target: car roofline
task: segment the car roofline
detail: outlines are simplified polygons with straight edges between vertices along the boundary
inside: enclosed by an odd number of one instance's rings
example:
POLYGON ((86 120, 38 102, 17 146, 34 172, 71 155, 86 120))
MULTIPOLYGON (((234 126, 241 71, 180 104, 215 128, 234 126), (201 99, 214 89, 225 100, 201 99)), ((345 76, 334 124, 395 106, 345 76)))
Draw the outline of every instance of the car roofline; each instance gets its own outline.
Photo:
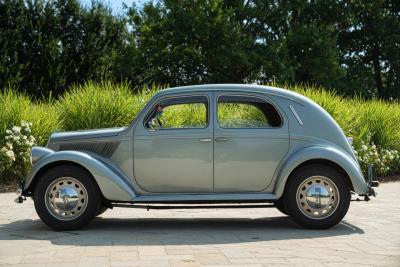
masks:
POLYGON ((161 96, 179 93, 186 93, 201 92, 226 91, 237 92, 258 93, 262 93, 275 96, 285 98, 294 101, 299 104, 303 105, 311 100, 295 92, 285 89, 276 87, 259 85, 251 84, 208 84, 204 85, 199 85, 183 86, 164 89, 156 93, 161 96))

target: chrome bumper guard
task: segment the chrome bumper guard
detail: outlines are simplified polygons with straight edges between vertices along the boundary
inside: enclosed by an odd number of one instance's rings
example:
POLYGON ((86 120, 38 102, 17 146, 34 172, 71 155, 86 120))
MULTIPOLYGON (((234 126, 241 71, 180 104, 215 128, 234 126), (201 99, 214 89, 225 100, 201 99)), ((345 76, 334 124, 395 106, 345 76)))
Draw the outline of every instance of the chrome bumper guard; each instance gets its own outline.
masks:
POLYGON ((378 187, 380 183, 379 181, 374 179, 373 172, 373 166, 374 165, 370 164, 368 166, 368 179, 367 183, 368 189, 368 193, 364 196, 364 200, 367 201, 371 200, 370 199, 369 196, 377 197, 377 193, 374 189, 374 187, 378 187))
POLYGON ((17 203, 22 203, 26 200, 26 196, 25 196, 23 191, 24 185, 24 183, 20 183, 19 188, 16 190, 17 198, 14 199, 14 202, 17 203))

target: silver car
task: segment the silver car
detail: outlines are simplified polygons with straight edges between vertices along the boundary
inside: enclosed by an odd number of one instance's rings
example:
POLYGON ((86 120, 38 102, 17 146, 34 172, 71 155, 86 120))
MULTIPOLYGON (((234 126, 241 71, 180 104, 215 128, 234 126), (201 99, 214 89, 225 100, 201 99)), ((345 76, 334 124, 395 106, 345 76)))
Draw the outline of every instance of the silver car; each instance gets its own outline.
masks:
POLYGON ((53 133, 49 139, 47 147, 34 147, 32 151, 32 168, 19 193, 18 202, 22 202, 28 196, 33 198, 36 210, 42 221, 52 228, 66 230, 82 227, 107 209, 115 207, 158 208, 194 208, 275 207, 305 228, 322 229, 334 226, 346 215, 353 192, 366 198, 375 193, 372 187, 378 184, 371 177, 365 180, 353 151, 340 127, 324 109, 306 97, 290 91, 266 86, 219 84, 175 88, 159 91, 147 104, 128 127, 82 131, 53 133))

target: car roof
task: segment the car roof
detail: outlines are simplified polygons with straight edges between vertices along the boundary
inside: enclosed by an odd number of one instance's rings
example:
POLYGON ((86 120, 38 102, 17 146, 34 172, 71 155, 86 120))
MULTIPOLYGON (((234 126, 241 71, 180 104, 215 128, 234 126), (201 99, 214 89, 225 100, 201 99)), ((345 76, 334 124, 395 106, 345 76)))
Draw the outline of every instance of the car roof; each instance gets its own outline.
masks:
POLYGON ((299 94, 292 91, 286 89, 269 86, 258 85, 254 84, 207 84, 203 85, 197 85, 176 87, 165 89, 160 91, 159 94, 165 95, 177 93, 193 92, 206 91, 232 91, 243 92, 250 93, 248 92, 263 93, 278 96, 290 99, 299 103, 302 104, 306 103, 310 101, 309 99, 299 94))

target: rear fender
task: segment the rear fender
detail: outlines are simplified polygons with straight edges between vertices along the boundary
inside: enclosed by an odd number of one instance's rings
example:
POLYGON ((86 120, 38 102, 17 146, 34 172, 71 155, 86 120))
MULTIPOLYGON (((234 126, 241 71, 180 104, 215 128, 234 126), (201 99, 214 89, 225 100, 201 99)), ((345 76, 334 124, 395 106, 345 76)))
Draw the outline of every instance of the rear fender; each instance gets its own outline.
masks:
POLYGON ((367 194, 369 190, 367 183, 361 171, 357 162, 350 156, 341 150, 337 148, 329 146, 312 146, 305 147, 297 151, 288 158, 280 169, 274 189, 274 193, 280 198, 283 194, 286 183, 290 175, 296 168, 302 164, 312 160, 326 160, 334 163, 341 167, 347 174, 354 189, 357 194, 367 194))

